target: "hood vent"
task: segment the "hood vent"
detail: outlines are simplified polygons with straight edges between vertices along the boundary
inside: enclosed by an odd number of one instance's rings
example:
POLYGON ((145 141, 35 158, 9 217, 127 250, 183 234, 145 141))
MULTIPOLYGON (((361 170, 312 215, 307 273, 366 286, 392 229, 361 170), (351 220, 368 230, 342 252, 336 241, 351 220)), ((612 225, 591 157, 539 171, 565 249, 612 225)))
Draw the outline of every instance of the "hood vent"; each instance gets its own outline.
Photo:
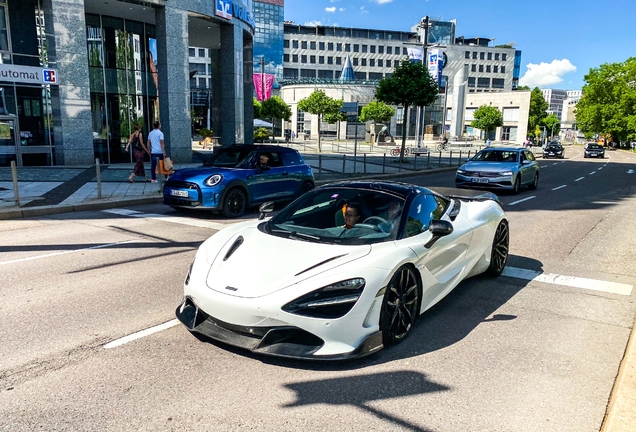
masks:
POLYGON ((298 276, 302 274, 320 266, 326 263, 337 259, 346 255, 348 254, 342 254, 344 255, 339 255, 328 259, 323 261, 308 268, 296 274, 295 276, 298 276))
POLYGON ((223 260, 224 261, 228 260, 235 251, 243 244, 244 240, 243 236, 239 236, 232 245, 229 249, 223 260))

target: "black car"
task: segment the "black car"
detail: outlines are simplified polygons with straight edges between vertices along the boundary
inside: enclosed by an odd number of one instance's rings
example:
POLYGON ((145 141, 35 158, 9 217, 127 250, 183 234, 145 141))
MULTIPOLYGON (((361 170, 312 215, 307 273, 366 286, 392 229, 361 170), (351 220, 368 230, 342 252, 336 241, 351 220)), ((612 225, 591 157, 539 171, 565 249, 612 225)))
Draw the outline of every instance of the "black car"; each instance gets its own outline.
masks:
POLYGON ((585 149, 584 152, 584 158, 593 157, 604 158, 605 152, 605 150, 603 146, 598 144, 588 144, 585 149))
POLYGON ((543 153, 543 158, 548 158, 552 157, 559 158, 564 158, 564 149, 562 145, 560 143, 556 142, 551 142, 544 148, 543 153))

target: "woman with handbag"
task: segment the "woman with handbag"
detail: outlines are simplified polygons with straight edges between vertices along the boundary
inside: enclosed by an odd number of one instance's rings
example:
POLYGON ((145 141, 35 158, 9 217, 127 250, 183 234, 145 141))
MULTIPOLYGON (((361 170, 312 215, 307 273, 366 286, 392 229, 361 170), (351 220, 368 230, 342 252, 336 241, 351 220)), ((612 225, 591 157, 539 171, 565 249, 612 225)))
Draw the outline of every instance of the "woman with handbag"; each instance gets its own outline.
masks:
POLYGON ((134 127, 135 131, 130 136, 127 144, 125 150, 128 151, 128 147, 132 145, 134 158, 136 162, 132 172, 129 177, 129 182, 134 183, 134 177, 139 176, 144 177, 144 181, 148 181, 147 176, 146 178, 143 157, 144 159, 144 153, 151 155, 144 141, 140 125, 136 124, 134 127))

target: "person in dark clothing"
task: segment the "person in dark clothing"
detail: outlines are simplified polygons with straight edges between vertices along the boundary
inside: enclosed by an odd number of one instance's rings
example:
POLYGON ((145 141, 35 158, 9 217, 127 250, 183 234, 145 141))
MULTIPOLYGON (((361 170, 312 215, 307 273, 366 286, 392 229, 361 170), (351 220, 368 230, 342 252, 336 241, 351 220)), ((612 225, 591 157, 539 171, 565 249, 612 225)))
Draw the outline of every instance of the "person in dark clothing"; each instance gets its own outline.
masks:
POLYGON ((144 177, 144 181, 148 181, 147 176, 146 178, 143 157, 144 159, 144 153, 151 155, 143 139, 143 136, 140 125, 136 124, 134 127, 135 131, 130 136, 127 144, 124 150, 128 151, 129 147, 132 146, 134 158, 136 162, 132 172, 129 177, 129 182, 134 183, 134 177, 137 176, 144 177))

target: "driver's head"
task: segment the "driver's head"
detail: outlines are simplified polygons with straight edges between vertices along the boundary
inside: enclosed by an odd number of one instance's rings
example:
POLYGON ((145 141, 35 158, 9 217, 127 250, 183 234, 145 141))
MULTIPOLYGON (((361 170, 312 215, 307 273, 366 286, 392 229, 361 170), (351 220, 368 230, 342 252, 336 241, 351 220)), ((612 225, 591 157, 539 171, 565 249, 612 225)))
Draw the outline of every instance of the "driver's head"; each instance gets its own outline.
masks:
POLYGON ((259 164, 262 165, 267 165, 269 161, 269 157, 267 155, 263 154, 261 154, 259 158, 259 164))
POLYGON ((388 208, 387 213, 389 219, 394 219, 398 217, 400 212, 400 204, 396 201, 390 201, 389 204, 388 208))
POLYGON ((352 228, 357 222, 360 216, 361 212, 360 204, 353 202, 347 204, 344 212, 345 228, 352 228))

